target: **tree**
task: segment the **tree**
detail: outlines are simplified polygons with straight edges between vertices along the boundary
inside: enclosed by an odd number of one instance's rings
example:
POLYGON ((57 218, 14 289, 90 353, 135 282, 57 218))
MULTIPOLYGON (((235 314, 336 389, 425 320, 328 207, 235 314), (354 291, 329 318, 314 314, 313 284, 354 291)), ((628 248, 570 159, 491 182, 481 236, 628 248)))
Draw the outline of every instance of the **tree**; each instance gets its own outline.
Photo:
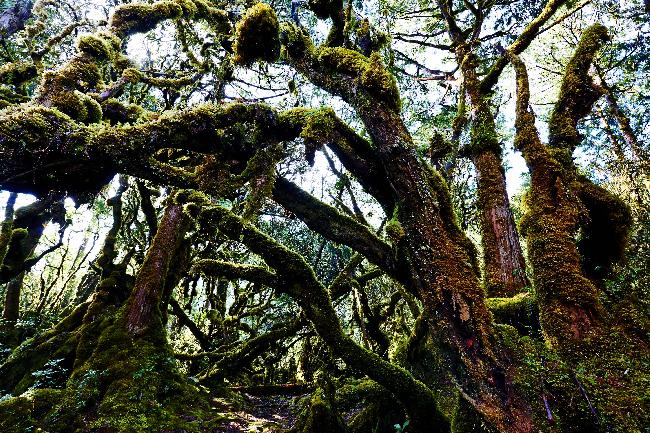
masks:
MULTIPOLYGON (((644 150, 609 85, 589 72, 610 36, 603 24, 583 25, 564 69, 548 123, 548 144, 542 143, 530 105, 529 78, 522 56, 539 37, 586 6, 560 0, 541 2, 439 1, 431 5, 381 3, 377 12, 343 1, 292 2, 290 14, 284 5, 220 3, 201 0, 163 0, 111 7, 108 21, 95 23, 37 2, 34 21, 24 30, 40 43, 16 41, 0 72, 4 110, 0 111, 0 183, 3 190, 37 195, 37 212, 8 203, 2 230, 2 273, 16 279, 45 256, 32 257, 41 234, 20 218, 35 213, 39 223, 54 219, 65 232, 62 198, 88 204, 118 173, 121 177, 109 202, 114 219, 79 300, 56 325, 17 346, 0 367, 0 388, 12 396, 0 403, 0 424, 9 432, 38 427, 54 431, 148 431, 209 429, 220 421, 203 392, 184 377, 168 338, 169 312, 196 338, 200 351, 177 355, 203 384, 217 388, 281 341, 303 331, 316 336, 347 370, 365 379, 353 392, 376 399, 365 407, 371 420, 390 401, 398 401, 413 432, 487 431, 641 431, 647 423, 648 320, 642 304, 629 298, 604 307, 607 280, 621 263, 634 219, 627 203, 581 173, 572 156, 583 141, 580 123, 604 94, 628 146, 644 150), (461 78, 451 134, 437 130, 428 151, 437 169, 418 152, 409 108, 394 73, 432 70, 392 45, 378 26, 401 14, 426 16, 414 44, 450 52, 456 70, 442 76, 461 78), (515 148, 522 153, 532 178, 519 231, 507 195, 495 88, 509 64, 516 70, 515 148), (476 192, 482 255, 458 223, 443 161, 469 158, 477 170, 476 192), (274 107, 260 101, 266 91, 276 91, 281 74, 295 74, 287 84, 289 95, 297 93, 296 80, 326 93, 333 108, 281 103, 274 107), (126 55, 128 42, 138 35, 173 31, 174 41, 157 70, 151 58, 141 68, 126 55), (322 150, 337 180, 333 205, 303 189, 297 180, 322 150), (410 336, 392 357, 385 329, 402 301, 413 318, 410 336), (207 330, 190 317, 199 283, 206 288, 211 323, 207 330), (357 339, 338 316, 335 301, 352 295, 357 339), (40 385, 34 373, 56 360, 62 365, 56 387, 40 385), (382 275, 382 289, 400 287, 373 309, 367 285, 382 275), (254 89, 251 100, 227 101, 229 86, 239 84, 254 89), (381 226, 369 224, 361 198, 385 217, 381 226), (160 221, 152 198, 162 187, 165 195, 160 221), (85 26, 92 30, 77 37, 73 48, 61 42, 85 26), (317 35, 316 20, 330 20, 328 36, 317 35), (526 239, 530 278, 527 274, 519 235, 526 239), (239 78, 236 71, 256 71, 260 81, 239 78), (281 226, 282 213, 305 224, 281 226), (630 319, 619 323, 614 313, 624 307, 630 319), (50 70, 45 67, 59 55, 66 60, 50 70), (45 30, 47 21, 62 24, 60 30, 45 30)), ((339 393, 322 378, 297 429, 346 429, 336 411, 339 393)), ((21 295, 7 286, 7 299, 21 295)))

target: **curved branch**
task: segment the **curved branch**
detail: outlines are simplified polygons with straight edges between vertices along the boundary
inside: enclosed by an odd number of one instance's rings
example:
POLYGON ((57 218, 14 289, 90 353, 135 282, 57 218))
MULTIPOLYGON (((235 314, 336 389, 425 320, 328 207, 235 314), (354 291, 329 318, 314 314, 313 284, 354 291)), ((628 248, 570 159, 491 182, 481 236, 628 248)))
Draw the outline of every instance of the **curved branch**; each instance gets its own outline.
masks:
POLYGON ((230 279, 241 279, 262 284, 269 287, 280 289, 281 287, 275 273, 271 272, 265 267, 247 264, 240 264, 218 260, 210 259, 203 259, 194 263, 192 267, 192 272, 198 272, 206 276, 219 277, 230 279))
POLYGON ((542 27, 554 14, 557 10, 567 2, 567 0, 549 0, 538 16, 534 19, 528 25, 511 45, 507 47, 505 52, 498 58, 481 82, 481 91, 485 94, 489 93, 496 83, 503 70, 507 65, 509 61, 508 52, 518 55, 524 51, 530 45, 537 35, 542 27))
POLYGON ((369 260, 391 273, 395 270, 392 247, 377 237, 369 227, 362 224, 350 216, 340 213, 336 209, 317 199, 290 181, 284 178, 278 178, 273 189, 273 199, 293 213, 311 229, 319 233, 331 241, 347 245, 364 255, 369 260))

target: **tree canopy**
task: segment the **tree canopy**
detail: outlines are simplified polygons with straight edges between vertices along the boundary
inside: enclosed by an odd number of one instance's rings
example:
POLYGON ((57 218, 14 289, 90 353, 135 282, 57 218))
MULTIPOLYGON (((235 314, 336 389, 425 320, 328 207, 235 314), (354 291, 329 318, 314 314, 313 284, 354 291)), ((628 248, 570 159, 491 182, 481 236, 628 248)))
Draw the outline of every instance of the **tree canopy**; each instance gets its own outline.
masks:
POLYGON ((644 432, 650 424, 650 216, 649 3, 638 0, 453 0, 417 1, 297 0, 274 2, 201 0, 89 1, 0 1, 0 200, 4 215, 0 228, 0 429, 4 432, 210 432, 255 431, 307 433, 586 432, 644 432))

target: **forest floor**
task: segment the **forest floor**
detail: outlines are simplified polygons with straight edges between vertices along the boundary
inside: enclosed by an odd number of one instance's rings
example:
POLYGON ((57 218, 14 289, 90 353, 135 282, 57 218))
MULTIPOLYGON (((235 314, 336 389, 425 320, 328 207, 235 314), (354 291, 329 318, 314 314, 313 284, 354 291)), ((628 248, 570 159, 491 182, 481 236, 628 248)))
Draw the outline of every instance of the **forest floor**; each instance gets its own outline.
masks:
POLYGON ((298 394, 294 392, 284 392, 260 393, 254 389, 240 391, 243 403, 239 401, 236 405, 229 399, 214 397, 212 403, 219 413, 229 420, 222 426, 212 431, 214 433, 279 433, 284 432, 295 424, 296 419, 297 401, 308 394, 298 394))

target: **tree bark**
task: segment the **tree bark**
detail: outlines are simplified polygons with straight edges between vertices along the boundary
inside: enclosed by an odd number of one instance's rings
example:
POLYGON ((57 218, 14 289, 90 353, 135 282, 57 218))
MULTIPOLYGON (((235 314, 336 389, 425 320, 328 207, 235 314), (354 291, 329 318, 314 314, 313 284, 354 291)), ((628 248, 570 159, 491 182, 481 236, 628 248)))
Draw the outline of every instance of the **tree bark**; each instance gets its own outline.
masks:
POLYGON ((19 319, 20 309, 20 295, 23 283, 25 272, 23 272, 13 278, 7 283, 6 288, 4 306, 2 317, 7 322, 14 323, 19 319))
POLYGON ((530 284, 526 275, 526 266, 507 192, 504 173, 501 158, 492 151, 484 151, 472 158, 478 174, 478 185, 477 189, 479 204, 479 218, 481 226, 481 242, 483 251, 484 277, 484 284, 488 297, 510 297, 520 293, 523 288, 530 284))
POLYGON ((187 229, 188 217, 183 211, 182 205, 171 202, 166 206, 165 211, 146 257, 137 276, 133 289, 126 305, 126 325, 129 332, 134 336, 144 334, 153 323, 155 319, 160 317, 160 304, 170 263, 187 229))

